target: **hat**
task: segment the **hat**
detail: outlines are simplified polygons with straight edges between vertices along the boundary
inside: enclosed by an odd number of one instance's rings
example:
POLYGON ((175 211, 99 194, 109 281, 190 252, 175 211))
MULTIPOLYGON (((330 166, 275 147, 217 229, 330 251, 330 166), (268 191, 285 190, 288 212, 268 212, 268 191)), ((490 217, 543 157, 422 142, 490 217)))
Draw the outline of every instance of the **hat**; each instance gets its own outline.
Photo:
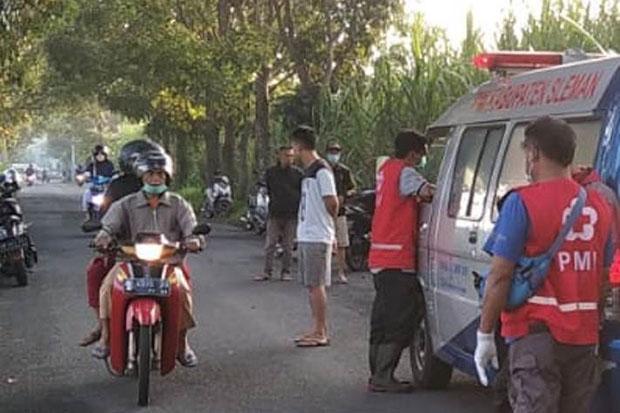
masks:
POLYGON ((342 149, 341 145, 338 142, 334 141, 329 142, 326 149, 328 151, 332 150, 336 150, 341 151, 342 149))

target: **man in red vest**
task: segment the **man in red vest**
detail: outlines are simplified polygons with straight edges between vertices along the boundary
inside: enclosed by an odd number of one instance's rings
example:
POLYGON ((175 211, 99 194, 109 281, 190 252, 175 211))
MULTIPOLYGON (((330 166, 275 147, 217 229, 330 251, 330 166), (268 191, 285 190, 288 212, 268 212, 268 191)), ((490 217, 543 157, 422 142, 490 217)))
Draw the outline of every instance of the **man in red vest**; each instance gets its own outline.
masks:
POLYGON ((435 187, 427 182, 414 168, 422 162, 427 153, 427 143, 425 137, 413 130, 406 130, 399 133, 395 140, 395 156, 384 163, 377 173, 376 205, 371 229, 372 239, 369 257, 369 266, 374 275, 374 282, 376 294, 372 309, 369 357, 371 376, 369 383, 369 390, 377 392, 404 392, 412 390, 408 383, 401 383, 394 378, 394 372, 398 364, 403 349, 410 345, 419 313, 418 287, 416 277, 416 253, 418 200, 431 201, 435 187))
POLYGON ((600 292, 605 271, 611 260, 613 245, 610 235, 612 213, 607 203, 597 191, 587 188, 587 199, 581 215, 552 261, 549 272, 542 285, 524 305, 511 311, 504 310, 516 262, 523 256, 538 256, 548 251, 569 213, 581 186, 571 178, 571 166, 576 148, 576 134, 566 122, 544 116, 526 127, 523 145, 526 159, 526 172, 533 184, 512 191, 504 200, 498 221, 484 249, 493 256, 484 299, 475 355, 475 360, 481 382, 488 386, 487 368, 498 365, 494 330, 501 313, 501 334, 509 344, 510 402, 514 413, 563 412, 587 412, 595 383, 595 347, 598 342, 600 292))

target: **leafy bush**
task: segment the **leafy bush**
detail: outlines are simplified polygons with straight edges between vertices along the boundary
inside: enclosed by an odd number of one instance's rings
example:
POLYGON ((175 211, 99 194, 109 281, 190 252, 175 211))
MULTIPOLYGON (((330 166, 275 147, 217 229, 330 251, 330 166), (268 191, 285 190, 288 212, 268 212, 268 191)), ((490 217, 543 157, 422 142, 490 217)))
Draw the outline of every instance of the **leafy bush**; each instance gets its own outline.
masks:
POLYGON ((201 186, 195 185, 191 185, 189 186, 185 186, 178 189, 175 191, 178 193, 190 203, 194 209, 195 212, 198 213, 201 207, 204 200, 204 190, 201 186))

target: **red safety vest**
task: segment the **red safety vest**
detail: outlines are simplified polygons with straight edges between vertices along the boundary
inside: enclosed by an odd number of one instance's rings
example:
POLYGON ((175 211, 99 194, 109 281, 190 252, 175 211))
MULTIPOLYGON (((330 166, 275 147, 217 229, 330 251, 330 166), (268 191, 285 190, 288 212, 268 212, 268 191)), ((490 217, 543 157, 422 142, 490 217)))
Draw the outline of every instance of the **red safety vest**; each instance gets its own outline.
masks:
MULTIPOLYGON (((545 281, 533 297, 524 305, 515 310, 502 312, 502 336, 516 338, 528 335, 530 323, 542 322, 546 324, 555 340, 561 343, 575 345, 590 345, 598 343, 599 312, 598 306, 606 246, 609 236, 609 230, 612 220, 611 212, 605 200, 595 191, 587 189, 588 197, 582 214, 551 264, 550 271, 545 281)), ((579 185, 571 179, 559 179, 531 185, 517 190, 521 197, 528 214, 530 225, 525 248, 525 256, 537 256, 547 251, 557 235, 563 222, 569 214, 571 203, 577 196, 579 185)))
MULTIPOLYGON (((612 213, 614 224, 612 225, 615 245, 620 247, 620 211, 617 197, 613 190, 604 184, 599 174, 590 167, 582 167, 573 173, 573 178, 583 186, 596 191, 607 201, 612 213)), ((620 249, 615 251, 614 259, 609 272, 609 280, 613 287, 620 287, 620 249)))
POLYGON ((371 244, 369 256, 369 265, 371 269, 377 268, 390 269, 407 269, 416 270, 416 265, 414 243, 416 239, 417 225, 417 215, 418 205, 415 197, 402 197, 400 193, 400 176, 405 164, 402 160, 393 158, 385 162, 380 169, 377 175, 376 206, 372 221, 371 238, 371 244))

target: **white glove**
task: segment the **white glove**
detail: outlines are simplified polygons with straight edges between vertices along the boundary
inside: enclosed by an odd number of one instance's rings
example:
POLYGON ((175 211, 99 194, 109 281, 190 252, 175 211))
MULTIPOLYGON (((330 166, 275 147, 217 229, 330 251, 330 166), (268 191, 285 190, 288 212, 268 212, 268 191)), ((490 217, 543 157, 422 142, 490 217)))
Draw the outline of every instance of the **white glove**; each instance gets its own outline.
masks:
POLYGON ((483 386, 489 386, 489 381, 486 373, 486 369, 490 364, 494 369, 499 370, 499 364, 495 342, 495 333, 483 333, 479 331, 477 333, 477 345, 475 350, 474 359, 479 379, 483 386))

